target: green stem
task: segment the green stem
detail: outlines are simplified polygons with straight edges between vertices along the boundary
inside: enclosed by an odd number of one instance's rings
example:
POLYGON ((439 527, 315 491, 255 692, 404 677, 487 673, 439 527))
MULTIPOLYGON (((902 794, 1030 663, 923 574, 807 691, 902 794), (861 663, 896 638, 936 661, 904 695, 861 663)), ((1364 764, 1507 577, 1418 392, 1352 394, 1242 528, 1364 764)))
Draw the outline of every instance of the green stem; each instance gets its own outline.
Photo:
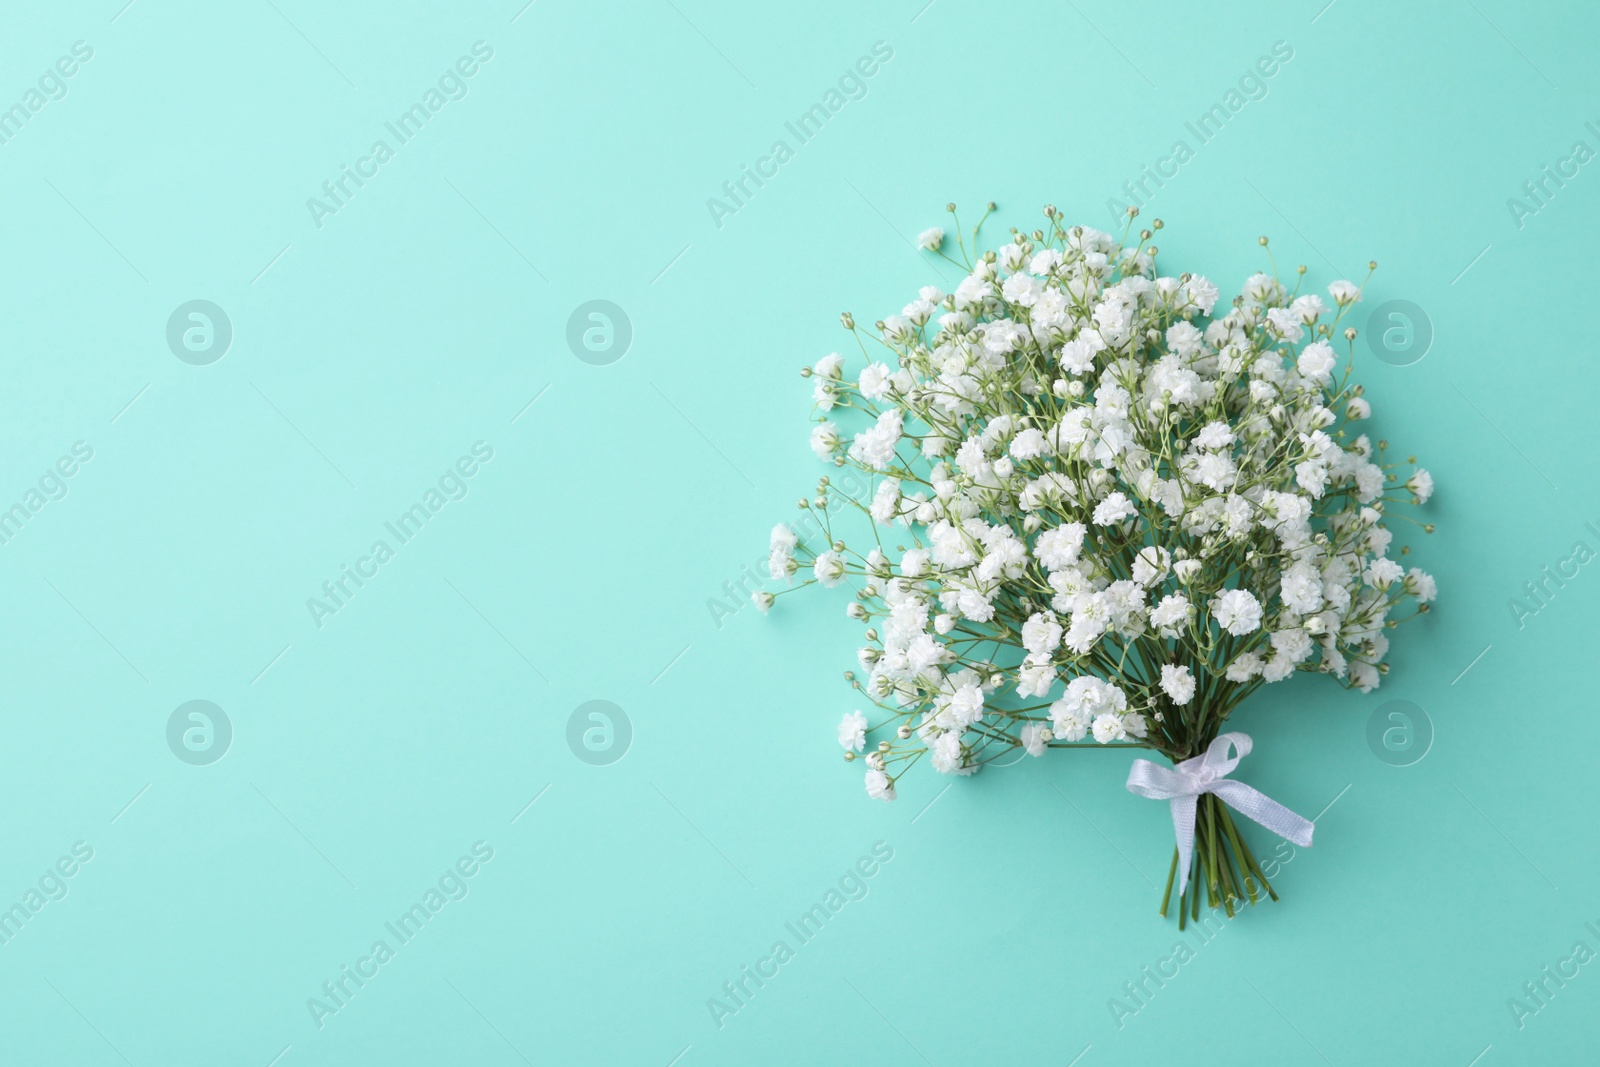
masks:
POLYGON ((1276 902, 1279 898, 1252 853, 1246 848, 1246 854, 1252 870, 1271 900, 1276 902))
POLYGON ((1178 852, 1175 848, 1163 896, 1160 910, 1160 914, 1164 919, 1167 914, 1170 898, 1172 891, 1178 863, 1178 852))
POLYGON ((1209 794, 1200 797, 1200 805, 1204 810, 1205 818, 1204 831, 1197 842, 1205 856, 1209 891, 1208 902, 1213 908, 1220 902, 1219 879, 1213 818, 1213 805, 1206 802, 1212 799, 1209 794))
POLYGON ((1204 846, 1209 850, 1221 904, 1229 918, 1233 918, 1233 901, 1239 894, 1236 888, 1226 840, 1220 827, 1221 818, 1217 809, 1222 806, 1216 797, 1207 795, 1202 802, 1207 804, 1207 839, 1204 846))
POLYGON ((1244 844, 1225 805, 1221 813, 1224 828, 1232 845, 1233 851, 1239 859, 1240 866, 1244 874, 1244 882, 1252 907, 1259 901, 1255 879, 1261 877, 1253 856, 1244 844))
MULTIPOLYGON (((1180 931, 1199 919, 1201 892, 1206 892, 1208 907, 1222 906, 1230 918, 1235 914, 1234 905, 1248 899, 1253 906, 1264 899, 1279 900, 1278 896, 1244 838, 1225 803, 1212 794, 1199 797, 1196 816, 1194 851, 1188 878, 1187 900, 1180 891, 1178 914, 1180 931)), ((1167 917, 1176 880, 1178 856, 1175 849, 1161 903, 1160 915, 1167 917)))
MULTIPOLYGON (((1233 903, 1237 901, 1242 903, 1244 896, 1242 889, 1243 883, 1235 866, 1235 858, 1226 835, 1219 830, 1216 843, 1220 858, 1219 863, 1226 889, 1224 902, 1229 918, 1233 917, 1233 903)), ((1239 868, 1243 868, 1243 860, 1238 861, 1239 868)), ((1219 815, 1219 823, 1224 818, 1219 815)))

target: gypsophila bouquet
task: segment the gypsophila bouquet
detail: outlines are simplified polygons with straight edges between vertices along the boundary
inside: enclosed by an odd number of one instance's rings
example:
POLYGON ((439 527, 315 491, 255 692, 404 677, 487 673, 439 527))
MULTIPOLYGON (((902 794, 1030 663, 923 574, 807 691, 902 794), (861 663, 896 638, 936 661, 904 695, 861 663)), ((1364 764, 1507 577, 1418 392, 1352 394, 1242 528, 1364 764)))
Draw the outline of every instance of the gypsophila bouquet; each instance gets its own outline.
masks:
MULTIPOLYGON (((1129 790, 1171 802, 1178 839, 1161 914, 1175 882, 1197 910, 1202 885, 1212 906, 1274 894, 1238 831, 1229 808, 1307 845, 1311 824, 1226 775, 1249 750, 1249 737, 1221 731, 1233 709, 1262 686, 1310 671, 1369 692, 1380 684, 1394 613, 1409 599, 1424 614, 1437 589, 1431 576, 1392 557, 1394 505, 1426 503, 1432 478, 1410 460, 1401 474, 1357 425, 1372 412, 1350 375, 1355 331, 1340 324, 1361 295, 1360 285, 1336 280, 1322 297, 1267 273, 1252 275, 1229 305, 1204 275, 1161 275, 1152 227, 1118 237, 1065 222, 1054 207, 1044 208, 1048 225, 976 257, 980 222, 949 256, 943 229, 926 230, 918 244, 966 273, 951 294, 932 286, 869 332, 843 314, 862 361, 831 353, 801 372, 812 379, 817 413, 810 444, 821 460, 865 474, 869 489, 853 500, 822 477, 815 498, 799 502, 825 543, 808 544, 787 524, 771 532, 771 577, 857 590, 847 613, 868 626, 851 683, 871 709, 846 713, 837 733, 848 761, 865 752, 867 794, 893 801, 899 779, 924 757, 939 774, 968 775, 1008 753, 1103 747, 1152 749, 1176 766, 1136 761, 1129 790), (847 546, 831 514, 842 503, 870 515, 873 541, 864 552, 847 546)), ((765 612, 775 595, 759 590, 753 600, 765 612)))

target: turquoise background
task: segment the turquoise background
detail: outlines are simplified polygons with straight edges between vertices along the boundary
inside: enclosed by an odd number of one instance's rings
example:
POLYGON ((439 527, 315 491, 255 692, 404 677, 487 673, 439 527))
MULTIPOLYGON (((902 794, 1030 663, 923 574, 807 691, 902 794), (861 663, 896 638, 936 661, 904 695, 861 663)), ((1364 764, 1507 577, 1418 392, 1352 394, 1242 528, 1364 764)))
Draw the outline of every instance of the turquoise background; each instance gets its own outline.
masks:
POLYGON ((6 1063, 86 1065, 965 1063, 1134 1064, 1181 1050, 1185 1063, 1501 1065, 1590 1061, 1600 1030, 1600 964, 1583 967, 1519 1028, 1507 1002, 1600 928, 1593 666, 1600 566, 1586 565, 1520 622, 1509 601, 1598 534, 1590 263, 1600 180, 1589 164, 1519 226, 1507 204, 1600 120, 1592 8, 1506 3, 978 4, 963 0, 767 7, 710 0, 353 5, 98 0, 8 7, 0 49, 0 108, 19 101, 78 40, 94 55, 0 147, 0 509, 12 506, 78 441, 94 454, 0 549, 5 744, 0 786, 0 909, 25 900, 77 841, 94 853, 0 948, 6 1063), (1385 687, 1366 697, 1308 678, 1263 691, 1236 719, 1257 743, 1239 776, 1319 823, 1315 849, 1280 852, 1282 900, 1231 923, 1118 1025, 1109 1000, 1172 954, 1178 930, 1155 913, 1171 845, 1167 810, 1124 792, 1125 752, 1051 757, 950 784, 930 773, 909 776, 895 805, 869 802, 833 740, 858 631, 834 595, 790 598, 768 621, 727 593, 820 472, 805 443, 809 391, 796 370, 841 344, 839 310, 871 322, 953 275, 909 247, 951 200, 1031 228, 1046 201, 1090 225, 1180 138, 1195 154, 1150 201, 1168 270, 1202 270, 1230 293, 1265 262, 1256 235, 1321 285, 1381 262, 1360 314, 1396 298, 1422 307, 1435 335, 1426 359, 1396 367, 1358 350, 1378 433, 1435 472, 1434 537, 1400 534, 1441 585, 1435 613, 1397 632, 1385 687), (320 629, 305 605, 480 440, 494 457, 320 629), (494 56, 320 228, 306 205, 479 40, 494 56), (309 1006, 478 843, 494 857, 319 1028, 309 1006), (192 366, 167 347, 168 316, 196 298, 224 308, 234 337, 220 361, 192 366), (197 698, 224 708, 234 734, 220 761, 191 766, 167 746, 168 716, 197 698), (1368 747, 1368 718, 1394 698, 1420 707, 1435 736, 1421 761, 1393 767, 1368 747), (613 701, 632 723, 625 759, 593 766, 568 747, 568 717, 587 700, 613 701), (566 340, 573 309, 600 298, 626 311, 633 343, 609 366, 580 361, 566 340), (807 144, 784 130, 880 40, 894 56, 807 144), (1281 40, 1294 54, 1208 144, 1185 130, 1281 40), (706 202, 780 138, 794 157, 719 228, 706 202), (805 945, 786 931, 881 842, 865 889, 805 945), (782 939, 794 956, 719 1028, 706 1003, 782 939))

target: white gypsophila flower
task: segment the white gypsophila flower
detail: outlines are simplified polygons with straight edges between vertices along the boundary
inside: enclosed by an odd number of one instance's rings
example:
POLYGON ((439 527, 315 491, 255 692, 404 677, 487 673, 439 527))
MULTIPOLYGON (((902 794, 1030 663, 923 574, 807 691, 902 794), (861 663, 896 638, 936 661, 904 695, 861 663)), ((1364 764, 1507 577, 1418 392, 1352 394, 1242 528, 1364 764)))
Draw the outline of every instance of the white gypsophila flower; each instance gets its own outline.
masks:
POLYGON ((1208 451, 1226 448, 1234 442, 1235 436, 1227 423, 1219 421, 1214 421, 1206 424, 1196 436, 1194 442, 1196 447, 1208 451))
POLYGON ((868 511, 879 525, 890 525, 899 514, 902 500, 901 487, 901 479, 889 478, 880 483, 868 511))
POLYGON ((889 394, 892 375, 888 367, 882 363, 872 363, 861 371, 858 381, 858 389, 862 396, 872 400, 882 400, 889 394))
POLYGON ((1320 382, 1327 382, 1337 361, 1337 357, 1331 345, 1325 340, 1319 340, 1305 346, 1297 360, 1297 368, 1302 375, 1320 382))
POLYGON ((1380 681, 1380 675, 1375 665, 1364 661, 1351 661, 1349 665, 1349 674, 1352 684, 1365 693, 1369 693, 1377 687, 1380 681))
POLYGON ((1058 679, 1057 670, 1048 661, 1040 662, 1031 657, 1018 670, 1016 690, 1020 697, 1045 697, 1058 679))
POLYGON ((1431 474, 1426 469, 1418 468, 1406 482, 1406 488, 1410 490, 1419 504, 1426 504, 1432 495, 1434 486, 1431 474))
POLYGON ((1036 540, 1034 547, 1034 555, 1048 570, 1057 571, 1071 566, 1078 560, 1087 530, 1083 523, 1074 522, 1052 529, 1043 531, 1036 540))
POLYGON ((845 750, 859 752, 865 747, 865 735, 868 723, 866 716, 858 710, 844 714, 838 728, 838 741, 845 750))
POLYGON ((951 696, 948 706, 955 728, 964 729, 983 718, 984 698, 980 686, 972 683, 961 685, 951 696))
POLYGON ((1063 698, 1052 704, 1050 708, 1052 719, 1052 732, 1054 736, 1066 742, 1073 743, 1079 742, 1087 735, 1091 719, 1083 712, 1069 707, 1063 698))
POLYGON ((1057 620, 1047 613, 1039 612, 1029 617, 1022 627, 1021 636, 1023 647, 1032 655, 1047 656, 1059 646, 1063 633, 1063 629, 1057 620))
POLYGON ((1231 634, 1237 636, 1250 633, 1260 626, 1262 615, 1261 605, 1251 593, 1245 590, 1235 589, 1225 591, 1213 602, 1212 613, 1218 624, 1231 634))
POLYGON ((1126 495, 1119 491, 1111 493, 1095 507, 1092 517, 1094 524, 1098 526, 1111 526, 1135 514, 1136 510, 1126 495))
POLYGON ((830 421, 824 420, 811 431, 810 444, 814 453, 821 459, 831 459, 841 440, 838 431, 838 427, 830 421))
POLYGON ((969 761, 960 735, 954 732, 947 732, 935 738, 931 747, 932 763, 934 770, 942 774, 969 775, 976 772, 977 766, 969 761))
POLYGON ((1313 323, 1328 310, 1326 304, 1316 294, 1307 294, 1295 298, 1291 305, 1291 309, 1302 322, 1308 325, 1313 323))
POLYGON ((1225 674, 1227 680, 1239 683, 1243 683, 1261 675, 1264 667, 1264 661, 1260 654, 1253 652, 1248 652, 1237 657, 1227 668, 1225 674))
POLYGON ((1196 681, 1187 665, 1168 665, 1161 667, 1160 686, 1173 703, 1179 705, 1186 705, 1192 700, 1196 687, 1196 681))
POLYGON ((888 802, 896 799, 896 791, 891 781, 882 769, 869 769, 865 776, 865 786, 868 796, 873 799, 879 799, 888 802))
POLYGON ((1355 302, 1360 299, 1360 287, 1346 280, 1339 280, 1330 284, 1327 290, 1336 303, 1342 307, 1355 302))
POLYGON ((1042 431, 1035 428, 1027 428, 1018 433, 1010 443, 1009 450, 1012 457, 1017 460, 1030 460, 1043 455, 1046 447, 1046 440, 1042 431))
POLYGON ((1406 591, 1420 603, 1425 604, 1437 598, 1437 586, 1434 578, 1420 569, 1413 567, 1407 572, 1406 583, 1406 591))
POLYGON ((1291 308, 1270 308, 1267 312, 1269 330, 1279 339, 1292 343, 1299 341, 1304 336, 1304 329, 1299 317, 1291 308))
POLYGON ((872 428, 855 435, 854 442, 849 450, 850 458, 877 471, 885 470, 894 457, 896 448, 901 437, 903 417, 898 409, 892 409, 880 415, 872 428))
POLYGON ((828 551, 817 555, 813 565, 813 572, 816 580, 825 587, 831 587, 840 583, 846 574, 846 566, 839 554, 832 551, 828 551))
POLYGON ((799 570, 799 565, 786 548, 775 547, 770 551, 768 560, 769 572, 769 577, 775 580, 786 580, 799 570))
POLYGON ((1404 570, 1396 561, 1381 557, 1372 560, 1368 565, 1364 573, 1364 578, 1367 584, 1377 589, 1385 589, 1394 582, 1402 577, 1404 570))
POLYGON ((1204 276, 1193 275, 1182 286, 1188 300, 1203 314, 1210 314, 1219 296, 1219 289, 1204 276))
POLYGON ((1192 618, 1192 607, 1187 597, 1182 594, 1168 594, 1149 613, 1150 624, 1157 628, 1159 635, 1165 639, 1177 638, 1192 618))
POLYGON ((1132 574, 1133 581, 1147 587, 1157 584, 1165 578, 1171 563, 1171 554, 1167 549, 1157 546, 1149 546, 1140 550, 1133 563, 1132 574))
POLYGON ((1127 730, 1122 716, 1111 713, 1104 713, 1095 717, 1092 724, 1092 732, 1095 741, 1101 744, 1124 740, 1127 736, 1127 730))
MULTIPOLYGON (((1239 701, 1259 686, 1311 671, 1367 691, 1382 681, 1392 624, 1404 599, 1426 615, 1439 592, 1431 575, 1399 564, 1409 550, 1387 521, 1396 507, 1426 504, 1435 489, 1426 469, 1392 462, 1383 441, 1360 433, 1374 408, 1351 378, 1353 317, 1361 286, 1337 280, 1322 295, 1260 272, 1226 295, 1201 273, 1159 272, 1148 242, 1157 226, 1116 236, 1068 222, 1050 208, 1047 229, 1020 228, 992 252, 961 241, 965 275, 946 288, 928 285, 872 316, 841 316, 865 356, 830 353, 807 368, 815 403, 810 445, 829 473, 803 503, 806 546, 788 526, 774 531, 766 569, 774 581, 853 587, 846 615, 862 625, 856 693, 879 709, 853 713, 885 723, 883 749, 865 748, 865 722, 842 721, 840 742, 867 762, 871 796, 892 798, 890 771, 925 759, 941 774, 966 775, 1014 748, 1031 755, 1080 744, 1145 744, 1175 758, 1199 752, 1239 701), (856 520, 874 533, 853 549, 856 520)), ((918 236, 923 249, 959 255, 937 227, 918 236)), ((763 589, 751 597, 764 612, 774 601, 763 589)))
POLYGON ((1103 713, 1120 713, 1127 708, 1126 692, 1114 684, 1093 676, 1080 676, 1069 683, 1064 699, 1069 709, 1091 716, 1103 713))
POLYGON ((1299 561, 1290 566, 1284 573, 1280 581, 1280 595, 1283 603, 1291 612, 1301 615, 1314 614, 1323 604, 1323 585, 1321 576, 1315 567, 1304 561, 1299 561))

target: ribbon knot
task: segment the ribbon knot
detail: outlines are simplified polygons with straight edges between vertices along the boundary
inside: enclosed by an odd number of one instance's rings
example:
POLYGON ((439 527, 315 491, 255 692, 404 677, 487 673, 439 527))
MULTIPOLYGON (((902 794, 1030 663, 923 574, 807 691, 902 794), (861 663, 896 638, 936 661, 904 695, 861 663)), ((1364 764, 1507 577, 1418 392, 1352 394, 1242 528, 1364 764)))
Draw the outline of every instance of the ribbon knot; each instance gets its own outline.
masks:
POLYGON ((1133 761, 1126 787, 1130 792, 1152 799, 1170 801, 1179 858, 1180 898, 1187 889, 1192 858, 1198 799, 1204 793, 1213 794, 1235 811, 1299 846, 1311 847, 1314 824, 1243 783, 1227 777, 1250 752, 1253 743, 1247 734, 1235 732, 1220 734, 1202 754, 1167 768, 1141 758, 1133 761))

